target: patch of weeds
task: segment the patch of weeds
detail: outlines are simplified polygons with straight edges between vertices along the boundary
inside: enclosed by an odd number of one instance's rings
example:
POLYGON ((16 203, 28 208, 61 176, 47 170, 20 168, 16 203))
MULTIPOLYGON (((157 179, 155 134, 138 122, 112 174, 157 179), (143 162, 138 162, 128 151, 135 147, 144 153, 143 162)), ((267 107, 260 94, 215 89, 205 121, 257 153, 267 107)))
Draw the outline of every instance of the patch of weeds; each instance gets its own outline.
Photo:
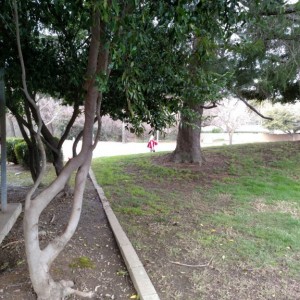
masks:
POLYGON ((239 173, 239 169, 236 165, 232 164, 231 163, 228 169, 228 174, 232 176, 238 175, 239 173))
POLYGON ((64 271, 62 271, 64 270, 58 267, 53 267, 52 270, 53 273, 57 275, 62 276, 64 271))
POLYGON ((220 237, 219 237, 215 235, 211 234, 212 235, 202 235, 199 239, 200 244, 204 246, 205 247, 215 246, 221 243, 221 241, 220 237))
POLYGON ((73 269, 79 268, 80 269, 93 269, 95 268, 95 264, 93 263, 91 259, 85 256, 81 256, 83 257, 78 257, 73 259, 73 260, 69 265, 70 268, 73 269))
POLYGON ((178 247, 177 247, 170 247, 168 248, 169 256, 173 257, 177 257, 180 253, 181 255, 182 249, 178 247))
POLYGON ((16 186, 31 186, 33 183, 31 176, 29 171, 24 169, 25 170, 15 172, 11 172, 8 167, 7 174, 7 182, 8 184, 12 183, 16 186))
POLYGON ((146 215, 146 212, 144 211, 139 207, 116 207, 116 212, 123 214, 131 215, 135 215, 139 216, 146 215))
POLYGON ((156 215, 154 216, 153 217, 153 221, 158 223, 167 224, 169 221, 167 217, 168 216, 162 215, 156 215))
POLYGON ((131 186, 126 189, 126 192, 131 194, 131 196, 138 197, 147 197, 148 192, 142 187, 134 185, 131 186))
POLYGON ((117 275, 120 276, 124 277, 129 275, 128 271, 126 270, 121 269, 117 271, 117 275))
POLYGON ((180 291, 176 290, 172 295, 172 299, 175 300, 184 299, 183 296, 184 298, 184 294, 180 291))
MULTIPOLYGON (((205 270, 202 272, 197 271, 193 270, 191 273, 191 282, 193 283, 193 287, 196 292, 200 293, 200 295, 205 296, 202 294, 205 292, 207 285, 208 282, 213 281, 212 275, 207 271, 205 270)), ((199 299, 204 300, 202 299, 205 299, 200 296, 199 299)))
POLYGON ((226 183, 234 183, 235 182, 235 178, 231 177, 225 177, 224 179, 223 177, 223 182, 226 183))
POLYGON ((19 266, 20 265, 24 264, 25 262, 25 260, 21 259, 23 260, 18 260, 16 264, 19 266))
POLYGON ((0 272, 4 272, 5 270, 9 269, 9 262, 5 262, 1 265, 0 266, 0 272))
POLYGON ((299 278, 300 274, 299 276, 300 270, 300 264, 299 260, 294 258, 288 259, 288 256, 286 260, 286 266, 287 264, 289 274, 295 277, 299 278))
POLYGON ((178 230, 177 232, 176 230, 175 237, 178 241, 179 240, 185 240, 186 238, 186 233, 178 230))
POLYGON ((138 250, 143 250, 141 249, 145 248, 145 245, 142 243, 138 241, 134 241, 133 244, 134 248, 138 250))
POLYGON ((257 200, 253 202, 253 206, 256 211, 261 212, 277 212, 286 213, 290 215, 294 218, 300 218, 300 203, 289 201, 265 201, 265 199, 259 198, 257 200))

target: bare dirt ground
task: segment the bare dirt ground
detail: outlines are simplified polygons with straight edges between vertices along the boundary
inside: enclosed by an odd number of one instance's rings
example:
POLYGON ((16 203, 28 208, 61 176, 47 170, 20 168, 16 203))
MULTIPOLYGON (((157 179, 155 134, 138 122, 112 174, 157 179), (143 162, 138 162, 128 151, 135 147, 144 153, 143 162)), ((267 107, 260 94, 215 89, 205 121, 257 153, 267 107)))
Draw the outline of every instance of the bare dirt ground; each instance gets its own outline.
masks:
MULTIPOLYGON (((74 281, 77 289, 85 291, 95 291, 95 299, 129 299, 135 292, 132 283, 122 259, 97 194, 90 180, 87 184, 82 215, 79 226, 74 236, 65 249, 56 260, 52 269, 52 275, 57 280, 65 279, 74 281)), ((23 212, 9 234, 4 240, 0 246, 0 299, 11 300, 31 300, 36 299, 30 280, 26 262, 22 226, 23 212)), ((42 215, 40 225, 40 239, 44 245, 64 228, 68 219, 71 198, 58 198, 53 201, 42 215)), ((27 188, 9 185, 8 190, 8 200, 12 202, 19 202, 24 203, 27 188)), ((80 299, 73 296, 68 299, 80 299)), ((15 168, 18 172, 18 167, 13 166, 9 168, 15 168)))

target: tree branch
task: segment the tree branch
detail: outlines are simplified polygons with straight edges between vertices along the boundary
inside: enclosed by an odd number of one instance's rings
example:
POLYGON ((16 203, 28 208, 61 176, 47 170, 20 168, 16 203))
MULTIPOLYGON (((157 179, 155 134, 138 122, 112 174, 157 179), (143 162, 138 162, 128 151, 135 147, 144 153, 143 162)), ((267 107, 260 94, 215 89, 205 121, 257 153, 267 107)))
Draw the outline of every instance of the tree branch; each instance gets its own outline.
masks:
POLYGON ((217 106, 216 102, 211 103, 213 104, 207 106, 203 105, 202 104, 201 108, 206 109, 211 109, 217 107, 217 106))
MULTIPOLYGON (((79 142, 83 135, 83 130, 81 130, 76 137, 72 147, 72 154, 74 158, 77 154, 77 146, 79 142)), ((94 139, 95 141, 97 137, 99 139, 101 127, 101 121, 100 110, 99 113, 97 113, 97 115, 94 119, 94 123, 98 122, 98 127, 95 139, 94 139), (99 114, 100 120, 98 117, 99 114)), ((98 100, 97 103, 97 110, 100 109, 101 104, 98 100)), ((94 141, 93 148, 93 150, 96 146, 94 141)))
POLYGON ((21 123, 23 127, 26 127, 29 131, 30 129, 30 127, 28 123, 14 108, 9 105, 9 103, 7 103, 7 106, 9 110, 10 110, 12 114, 17 120, 18 121, 20 122, 19 127, 21 123))
POLYGON ((63 134, 60 139, 58 144, 58 148, 61 149, 63 143, 66 139, 76 119, 80 112, 79 105, 76 103, 75 103, 73 108, 73 112, 72 116, 69 121, 63 134))
POLYGON ((26 196, 25 204, 25 208, 29 207, 32 195, 40 184, 44 175, 46 168, 46 156, 44 147, 41 138, 40 134, 42 126, 41 117, 37 106, 35 102, 30 95, 28 91, 26 80, 26 70, 22 51, 21 44, 20 36, 19 23, 18 8, 16 0, 13 1, 14 15, 15 26, 16 32, 16 36, 18 53, 20 61, 22 73, 22 80, 23 90, 27 99, 31 104, 34 108, 38 116, 38 129, 36 133, 39 149, 41 151, 42 163, 41 171, 33 186, 26 196))
POLYGON ((76 175, 72 211, 65 231, 48 244, 42 251, 42 261, 46 260, 50 266, 53 261, 63 249, 64 247, 73 235, 79 222, 82 206, 84 189, 92 158, 92 132, 94 120, 90 117, 95 115, 97 101, 99 93, 95 85, 95 78, 97 71, 99 48, 100 24, 100 13, 98 9, 93 14, 93 25, 91 30, 92 34, 88 59, 87 75, 85 85, 87 91, 85 101, 85 122, 83 132, 83 137, 82 148, 78 156, 69 161, 61 173, 58 178, 62 177, 68 168, 73 164, 75 168, 75 161, 79 162, 76 175))
MULTIPOLYGON (((106 26, 104 22, 100 22, 100 42, 98 58, 97 75, 101 74, 105 74, 105 76, 109 77, 110 73, 109 69, 108 68, 109 56, 109 52, 107 47, 104 43, 102 36, 103 35, 104 37, 106 29, 106 26)), ((97 121, 98 126, 96 135, 94 139, 93 147, 93 151, 95 149, 100 138, 101 128, 101 114, 100 114, 103 96, 103 95, 102 91, 99 91, 97 100, 96 117, 95 121, 97 121)))
POLYGON ((294 5, 290 5, 285 8, 283 12, 273 11, 275 10, 271 11, 272 10, 263 12, 259 15, 264 16, 270 16, 287 15, 294 14, 299 12, 299 11, 294 5))
POLYGON ((244 104, 258 115, 263 118, 269 120, 273 120, 273 118, 269 117, 267 117, 261 114, 258 110, 248 103, 245 99, 241 98, 239 98, 244 104))

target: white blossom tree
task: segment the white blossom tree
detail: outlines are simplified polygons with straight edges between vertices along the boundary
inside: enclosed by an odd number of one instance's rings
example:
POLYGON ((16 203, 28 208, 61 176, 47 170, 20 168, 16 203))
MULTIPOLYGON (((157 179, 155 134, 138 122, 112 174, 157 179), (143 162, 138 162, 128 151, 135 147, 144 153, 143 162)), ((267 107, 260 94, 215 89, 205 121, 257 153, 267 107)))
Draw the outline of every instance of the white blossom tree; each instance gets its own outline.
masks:
POLYGON ((205 113, 211 117, 211 125, 213 125, 220 128, 224 131, 228 133, 229 137, 229 144, 231 145, 233 141, 233 135, 238 128, 242 125, 246 124, 250 119, 251 113, 244 103, 235 98, 230 97, 230 98, 221 100, 217 107, 209 110, 205 113))

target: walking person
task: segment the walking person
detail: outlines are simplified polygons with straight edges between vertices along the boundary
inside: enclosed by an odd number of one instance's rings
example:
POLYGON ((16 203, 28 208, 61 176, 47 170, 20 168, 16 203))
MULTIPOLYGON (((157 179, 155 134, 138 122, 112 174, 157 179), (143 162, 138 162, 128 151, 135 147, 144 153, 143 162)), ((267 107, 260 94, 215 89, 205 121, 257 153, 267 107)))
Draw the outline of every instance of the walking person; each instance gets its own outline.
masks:
POLYGON ((147 146, 150 150, 150 152, 155 152, 155 146, 158 144, 155 140, 153 135, 151 135, 151 136, 147 145, 147 146))

